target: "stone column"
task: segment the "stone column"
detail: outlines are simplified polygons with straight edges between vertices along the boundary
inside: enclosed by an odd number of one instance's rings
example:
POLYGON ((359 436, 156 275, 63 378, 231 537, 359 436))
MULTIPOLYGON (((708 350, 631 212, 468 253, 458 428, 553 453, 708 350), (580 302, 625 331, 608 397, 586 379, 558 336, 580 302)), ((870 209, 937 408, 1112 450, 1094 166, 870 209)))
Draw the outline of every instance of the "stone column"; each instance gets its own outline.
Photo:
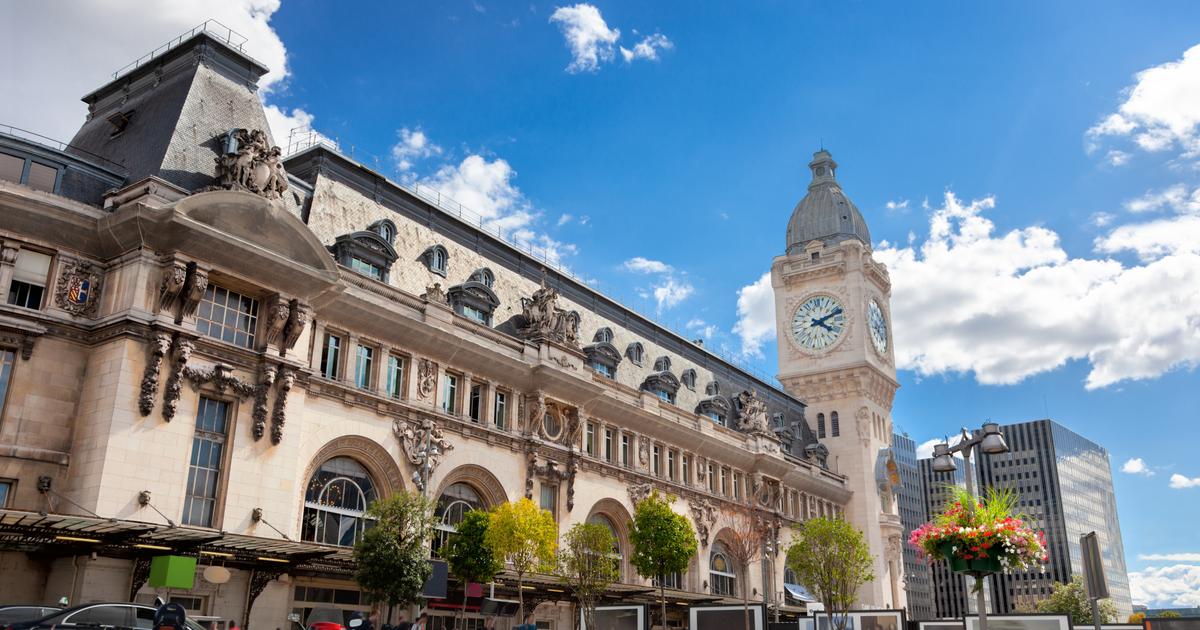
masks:
POLYGON ((7 303, 7 294, 8 294, 15 268, 15 261, 18 255, 19 249, 16 245, 9 243, 5 243, 0 250, 0 303, 7 303))

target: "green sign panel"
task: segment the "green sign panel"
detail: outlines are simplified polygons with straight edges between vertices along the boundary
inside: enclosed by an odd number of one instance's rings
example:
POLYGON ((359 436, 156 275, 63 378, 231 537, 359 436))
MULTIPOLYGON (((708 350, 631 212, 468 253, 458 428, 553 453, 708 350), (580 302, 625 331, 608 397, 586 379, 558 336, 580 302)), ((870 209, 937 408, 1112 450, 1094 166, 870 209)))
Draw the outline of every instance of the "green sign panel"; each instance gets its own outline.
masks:
POLYGON ((153 588, 174 588, 189 589, 193 588, 197 559, 193 557, 171 556, 157 556, 152 559, 148 583, 153 588))

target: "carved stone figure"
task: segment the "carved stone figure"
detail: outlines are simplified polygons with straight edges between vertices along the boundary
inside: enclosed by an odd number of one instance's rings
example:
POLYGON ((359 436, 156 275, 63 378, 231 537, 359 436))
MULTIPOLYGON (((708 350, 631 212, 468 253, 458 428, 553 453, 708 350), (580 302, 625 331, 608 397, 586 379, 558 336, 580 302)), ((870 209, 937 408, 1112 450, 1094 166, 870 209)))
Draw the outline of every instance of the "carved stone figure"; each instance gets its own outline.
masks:
POLYGON ((425 292, 421 297, 427 301, 440 304, 448 304, 448 298, 446 293, 442 288, 440 283, 435 283, 431 286, 427 287, 425 292))
POLYGON ((251 192, 270 199, 279 198, 288 188, 287 177, 282 164, 282 150, 277 146, 270 146, 265 133, 261 130, 232 129, 224 136, 222 153, 216 159, 218 188, 251 192))
POLYGON ((289 305, 289 314, 287 323, 284 330, 283 347, 284 351, 291 350, 295 345, 308 323, 310 322, 313 310, 309 305, 301 303, 298 300, 292 299, 289 305))
POLYGON ((89 262, 80 260, 70 260, 64 263, 55 290, 55 304, 64 310, 75 315, 94 318, 99 305, 99 300, 102 284, 102 273, 100 267, 89 262))
POLYGON ((701 546, 705 547, 708 545, 710 528, 715 522, 716 518, 716 509, 708 499, 691 499, 689 504, 696 530, 697 535, 701 546))
POLYGON ((275 380, 279 369, 274 365, 264 365, 260 372, 260 380, 255 392, 255 401, 252 416, 252 435, 256 441, 262 438, 265 433, 267 414, 267 400, 269 391, 275 380))
POLYGON ((185 283, 187 275, 187 267, 185 263, 176 261, 166 268, 161 281, 158 307, 159 311, 165 310, 173 312, 185 283))
POLYGON ((265 327, 265 340, 268 345, 272 345, 279 341, 291 315, 291 305, 288 299, 280 295, 272 297, 267 307, 265 327))
POLYGON ((220 393, 224 393, 227 389, 242 399, 254 394, 257 387, 234 375, 232 366, 220 362, 208 368, 200 368, 184 367, 183 376, 188 379, 195 390, 206 384, 210 384, 220 393))
POLYGON ((870 410, 865 406, 861 406, 856 413, 856 421, 857 431, 861 443, 866 446, 869 443, 871 430, 870 423, 870 410))
POLYGON ((578 442, 583 426, 577 410, 573 408, 568 408, 564 414, 566 421, 565 431, 563 432, 562 443, 568 447, 573 449, 578 442))
POLYGON ((636 483, 628 485, 628 491, 630 498, 632 504, 636 505, 646 498, 650 496, 654 490, 653 484, 648 482, 636 483))
POLYGON ((567 312, 557 306, 558 295, 555 290, 546 286, 544 278, 541 287, 529 298, 521 298, 523 323, 519 330, 522 337, 533 341, 547 340, 578 348, 578 330, 581 316, 575 312, 567 312))
POLYGON ((431 360, 426 358, 421 358, 418 362, 418 373, 417 377, 418 385, 418 395, 423 399, 431 398, 435 390, 437 373, 438 369, 437 364, 431 360))
POLYGON ((643 467, 648 466, 650 454, 650 444, 648 439, 643 436, 638 436, 638 448, 639 462, 643 467))
POLYGON ((277 391, 272 414, 271 438, 272 444, 277 445, 282 441, 283 429, 286 419, 286 407, 288 395, 295 381, 296 373, 293 368, 283 367, 278 380, 277 391))
POLYGON ((416 469, 413 480, 419 491, 424 491, 426 479, 422 472, 424 471, 431 475, 439 465, 441 456, 455 447, 445 438, 442 430, 430 419, 423 419, 417 428, 412 422, 398 418, 393 421, 393 430, 409 463, 416 469), (425 443, 428 439, 428 450, 425 443))
POLYGON ((173 367, 165 388, 162 415, 165 421, 171 421, 176 413, 178 403, 182 390, 182 376, 194 347, 191 341, 181 337, 177 337, 174 342, 174 347, 173 351, 174 359, 173 367))
POLYGON ((179 317, 193 315, 208 286, 208 273, 191 262, 188 266, 188 275, 182 295, 182 305, 179 317))
POLYGON ((757 395, 757 391, 743 391, 738 396, 738 429, 744 431, 759 434, 770 434, 770 429, 768 425, 765 403, 757 395))
POLYGON ((148 416, 153 409, 159 383, 159 375, 164 356, 170 351, 172 339, 169 333, 160 332, 156 334, 154 338, 149 341, 150 355, 144 370, 139 397, 139 411, 142 416, 148 416))
POLYGON ((525 423, 524 429, 525 433, 530 435, 537 434, 541 431, 544 424, 544 419, 547 413, 547 406, 544 394, 540 391, 536 391, 526 397, 528 412, 525 423))

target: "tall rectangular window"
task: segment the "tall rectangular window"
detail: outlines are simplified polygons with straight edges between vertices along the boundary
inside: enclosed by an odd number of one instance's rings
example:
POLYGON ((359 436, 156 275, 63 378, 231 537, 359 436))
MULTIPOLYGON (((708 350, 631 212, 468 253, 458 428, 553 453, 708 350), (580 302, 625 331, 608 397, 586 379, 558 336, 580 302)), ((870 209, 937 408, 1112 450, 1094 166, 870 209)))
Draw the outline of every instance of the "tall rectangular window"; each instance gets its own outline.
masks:
POLYGON ((661 468, 661 447, 657 444, 652 446, 652 471, 655 476, 661 476, 662 471, 661 468))
POLYGON ((507 408, 507 395, 505 392, 497 391, 494 398, 493 415, 493 423, 497 428, 502 430, 506 428, 507 408))
POLYGON ((669 450, 667 454, 667 476, 670 481, 675 481, 676 477, 675 475, 676 469, 676 452, 673 450, 669 450))
POLYGON ((727 496, 729 495, 728 478, 728 469, 723 467, 720 470, 720 484, 721 494, 727 496))
POLYGON ((606 428, 604 432, 604 448, 603 455, 605 460, 609 462, 613 462, 614 448, 614 430, 606 428))
POLYGON ((454 415, 457 411, 458 379, 456 375, 450 374, 446 374, 444 379, 442 407, 445 413, 454 415))
POLYGON ((340 356, 341 338, 330 333, 326 333, 323 346, 321 359, 320 370, 322 376, 328 379, 335 380, 337 379, 340 356))
POLYGON ((217 504, 228 426, 229 406, 227 402, 201 396, 199 403, 193 440, 182 520, 183 524, 205 527, 212 527, 217 504))
POLYGON ((716 493, 717 489, 717 483, 716 478, 715 469, 714 465, 710 463, 707 467, 708 488, 711 493, 716 493))
POLYGON ((482 408, 482 404, 483 386, 479 384, 474 384, 470 387, 468 406, 468 415, 474 422, 479 422, 482 408))
POLYGON ((362 389, 370 389, 372 384, 371 379, 374 363, 374 349, 363 345, 358 345, 356 351, 355 386, 362 389))
POLYGON ((51 260, 49 255, 29 250, 21 249, 17 255, 7 300, 9 304, 31 309, 41 309, 51 260))
POLYGON ((9 480, 2 480, 0 483, 0 508, 8 508, 10 499, 13 493, 14 482, 9 480))
POLYGON ((257 300, 210 283, 197 308, 196 327, 199 333, 230 343, 249 348, 254 346, 259 304, 257 300))
POLYGON ((552 484, 542 483, 540 490, 540 507, 545 510, 549 511, 556 521, 557 519, 558 486, 552 484))
POLYGON ((585 433, 585 441, 584 445, 585 451, 589 456, 596 456, 596 428, 595 424, 590 422, 586 424, 585 433))
POLYGON ((740 500, 741 496, 741 476, 739 472, 735 471, 732 474, 733 498, 736 500, 740 500))
POLYGON ((387 366, 387 381, 386 385, 387 395, 395 399, 399 399, 403 397, 404 372, 404 358, 394 355, 389 355, 387 366))
POLYGON ((682 456, 681 469, 681 481, 686 485, 690 485, 691 481, 691 457, 687 455, 682 456))
POLYGON ((629 454, 629 436, 622 433, 620 441, 620 456, 622 465, 628 467, 630 463, 629 454))
POLYGON ((0 414, 4 414, 5 404, 15 362, 15 352, 10 350, 0 349, 0 414))

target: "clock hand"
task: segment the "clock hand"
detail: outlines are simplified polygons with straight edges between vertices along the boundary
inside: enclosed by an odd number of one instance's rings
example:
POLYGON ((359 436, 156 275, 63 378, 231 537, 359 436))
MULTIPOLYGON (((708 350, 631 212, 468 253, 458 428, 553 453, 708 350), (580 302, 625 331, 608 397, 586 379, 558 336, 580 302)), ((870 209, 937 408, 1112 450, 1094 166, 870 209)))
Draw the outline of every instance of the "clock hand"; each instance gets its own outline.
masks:
POLYGON ((832 329, 822 321, 826 318, 821 318, 821 320, 815 319, 810 320, 812 321, 811 326, 818 326, 822 327, 831 332, 832 332, 832 329))

